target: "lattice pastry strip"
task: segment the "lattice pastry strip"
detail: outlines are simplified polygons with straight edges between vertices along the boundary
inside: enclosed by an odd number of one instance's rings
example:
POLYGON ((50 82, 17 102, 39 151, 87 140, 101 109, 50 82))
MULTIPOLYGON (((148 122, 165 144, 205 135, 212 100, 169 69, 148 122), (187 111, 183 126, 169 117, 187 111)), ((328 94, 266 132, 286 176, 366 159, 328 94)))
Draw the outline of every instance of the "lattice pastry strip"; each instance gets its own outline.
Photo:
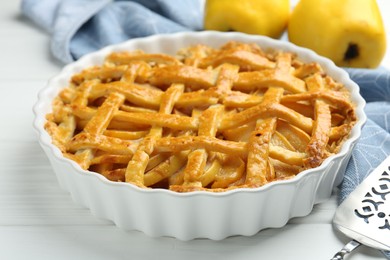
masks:
MULTIPOLYGON (((209 177, 206 175, 215 175, 215 172, 211 171, 207 172, 205 170, 208 154, 205 148, 199 148, 190 152, 188 156, 188 161, 186 166, 183 172, 183 184, 184 188, 191 188, 189 189, 201 188, 207 186, 208 182, 204 179, 214 179, 214 176, 209 177)), ((216 105, 211 107, 207 109, 201 114, 200 119, 200 123, 198 132, 198 136, 202 136, 213 137, 217 134, 218 126, 224 108, 220 105, 216 105)), ((171 186, 170 189, 179 191, 184 190, 182 186, 177 187, 175 186, 171 186)))
POLYGON ((279 52, 265 52, 255 44, 231 42, 219 48, 197 45, 180 50, 177 56, 148 53, 141 51, 111 53, 102 65, 85 69, 72 77, 69 87, 63 89, 53 103, 53 112, 47 116, 46 129, 65 156, 79 163, 82 168, 98 172, 113 181, 125 181, 141 187, 164 188, 180 192, 203 190, 218 192, 238 188, 259 187, 269 182, 293 177, 301 171, 320 165, 324 159, 337 152, 346 139, 356 120, 354 107, 344 86, 329 77, 317 63, 302 63, 293 53, 279 52))
MULTIPOLYGON (((261 186, 267 183, 267 174, 270 170, 268 166, 270 162, 268 162, 270 142, 273 135, 276 129, 277 117, 273 116, 263 119, 258 119, 256 123, 255 129, 252 133, 248 143, 248 151, 246 184, 249 186, 261 186)), ((273 104, 274 103, 279 103, 284 91, 282 88, 275 88, 271 87, 264 95, 261 105, 273 104)))
MULTIPOLYGON (((149 161, 149 155, 153 152, 154 148, 153 146, 157 139, 161 138, 162 134, 162 127, 156 125, 151 128, 150 132, 141 142, 131 161, 128 164, 126 169, 125 178, 126 182, 130 182, 135 184, 139 186, 144 186, 144 173, 146 168, 149 161)), ((160 109, 158 114, 170 114, 172 111, 175 103, 183 92, 184 90, 184 85, 180 84, 173 84, 164 94, 162 98, 161 103, 160 109)))
MULTIPOLYGON (((124 96, 120 94, 115 93, 111 93, 104 102, 97 110, 97 111, 84 128, 82 133, 88 134, 92 136, 98 136, 103 134, 115 113, 119 109, 120 105, 124 102, 124 96)), ((91 162, 93 158, 93 154, 95 153, 95 149, 91 148, 87 148, 85 149, 79 149, 75 154, 76 156, 80 155, 82 160, 81 164, 83 168, 89 168, 91 162)), ((76 136, 73 138, 77 138, 77 134, 76 136)))

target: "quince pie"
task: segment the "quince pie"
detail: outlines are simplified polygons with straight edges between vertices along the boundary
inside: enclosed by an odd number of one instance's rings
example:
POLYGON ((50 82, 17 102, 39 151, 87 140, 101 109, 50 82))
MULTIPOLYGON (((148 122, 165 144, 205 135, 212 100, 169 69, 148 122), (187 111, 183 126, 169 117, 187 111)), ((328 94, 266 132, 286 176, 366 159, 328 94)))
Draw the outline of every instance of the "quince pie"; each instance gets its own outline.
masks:
POLYGON ((54 100, 52 113, 48 114, 45 128, 51 136, 54 144, 60 149, 64 156, 78 163, 83 169, 99 173, 112 181, 129 182, 141 187, 164 188, 179 192, 202 190, 217 192, 238 188, 249 188, 258 187, 273 181, 291 178, 303 170, 319 166, 325 158, 338 152, 356 121, 355 111, 348 90, 325 73, 319 64, 301 62, 293 53, 278 51, 263 51, 258 45, 238 42, 229 42, 217 49, 202 45, 194 45, 181 50, 174 56, 163 54, 151 54, 140 51, 110 53, 106 58, 103 65, 88 68, 73 76, 68 87, 64 88, 54 100))

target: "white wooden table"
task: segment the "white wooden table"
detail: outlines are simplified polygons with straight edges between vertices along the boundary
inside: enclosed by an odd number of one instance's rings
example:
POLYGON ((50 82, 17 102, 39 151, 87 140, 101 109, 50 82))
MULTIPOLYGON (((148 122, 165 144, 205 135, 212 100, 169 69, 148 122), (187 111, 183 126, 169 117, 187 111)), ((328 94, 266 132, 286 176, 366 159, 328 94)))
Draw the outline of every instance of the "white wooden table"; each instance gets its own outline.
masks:
MULTIPOLYGON (((150 238, 140 232, 121 230, 108 221, 95 218, 87 209, 76 206, 67 192, 61 190, 47 159, 37 142, 37 138, 32 128, 32 107, 35 102, 38 91, 44 86, 47 79, 59 72, 62 65, 53 59, 49 51, 49 36, 20 15, 19 2, 2 0, 0 6, 0 145, 0 259, 162 259, 222 259, 226 260, 241 259, 301 259, 329 259, 349 240, 332 228, 331 221, 337 205, 335 193, 329 201, 315 206, 311 214, 307 217, 292 219, 284 228, 264 230, 252 237, 234 237, 219 241, 212 241, 203 239, 184 242, 169 238, 150 238)), ((384 259, 383 255, 375 250, 361 246, 349 259, 359 260, 384 259)), ((387 0, 379 1, 385 11, 384 17, 390 30, 389 18, 390 8, 387 0)), ((390 67, 389 53, 383 65, 390 67)))

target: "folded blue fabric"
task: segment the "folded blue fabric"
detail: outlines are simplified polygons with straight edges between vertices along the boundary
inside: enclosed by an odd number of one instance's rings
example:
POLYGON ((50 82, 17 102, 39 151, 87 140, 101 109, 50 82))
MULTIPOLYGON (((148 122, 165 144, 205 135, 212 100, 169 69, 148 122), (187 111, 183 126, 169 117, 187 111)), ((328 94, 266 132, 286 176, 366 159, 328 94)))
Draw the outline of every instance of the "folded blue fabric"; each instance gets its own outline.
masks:
POLYGON ((390 154, 390 71, 382 68, 377 70, 359 69, 346 69, 352 80, 359 85, 361 94, 367 103, 365 110, 368 119, 362 131, 362 135, 353 151, 351 159, 347 167, 345 177, 341 185, 340 202, 342 202, 355 188, 359 184, 390 154))
POLYGON ((101 0, 22 0, 21 11, 33 21, 51 34, 51 48, 53 55, 64 63, 68 63, 78 59, 85 54, 99 49, 104 46, 121 42, 131 38, 149 36, 149 35, 202 29, 203 23, 203 6, 201 0, 135 0, 123 1, 101 0))
MULTIPOLYGON (((202 0, 135 0, 121 1, 99 0, 23 0, 22 5, 23 13, 52 35, 52 53, 60 60, 67 63, 77 59, 83 55, 101 48, 107 45, 121 42, 132 38, 164 33, 169 33, 181 31, 202 29, 203 11, 202 0)), ((383 69, 372 70, 358 69, 347 69, 351 77, 360 87, 362 95, 367 102, 366 111, 368 120, 362 131, 362 135, 354 150, 346 171, 345 177, 340 187, 340 202, 344 199, 364 178, 390 154, 390 72, 383 69)), ((390 258, 390 254, 386 255, 390 258)))

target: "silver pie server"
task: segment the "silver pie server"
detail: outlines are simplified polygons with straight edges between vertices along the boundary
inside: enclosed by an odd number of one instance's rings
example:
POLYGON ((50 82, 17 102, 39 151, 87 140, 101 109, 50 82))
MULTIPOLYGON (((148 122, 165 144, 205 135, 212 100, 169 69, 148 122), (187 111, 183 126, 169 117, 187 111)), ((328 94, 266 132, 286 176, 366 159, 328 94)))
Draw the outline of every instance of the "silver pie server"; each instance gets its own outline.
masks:
POLYGON ((333 221, 334 226, 340 231, 352 239, 347 245, 337 253, 331 260, 339 260, 344 259, 344 256, 362 244, 374 248, 381 250, 390 250, 390 156, 389 156, 343 201, 336 211, 333 221))

